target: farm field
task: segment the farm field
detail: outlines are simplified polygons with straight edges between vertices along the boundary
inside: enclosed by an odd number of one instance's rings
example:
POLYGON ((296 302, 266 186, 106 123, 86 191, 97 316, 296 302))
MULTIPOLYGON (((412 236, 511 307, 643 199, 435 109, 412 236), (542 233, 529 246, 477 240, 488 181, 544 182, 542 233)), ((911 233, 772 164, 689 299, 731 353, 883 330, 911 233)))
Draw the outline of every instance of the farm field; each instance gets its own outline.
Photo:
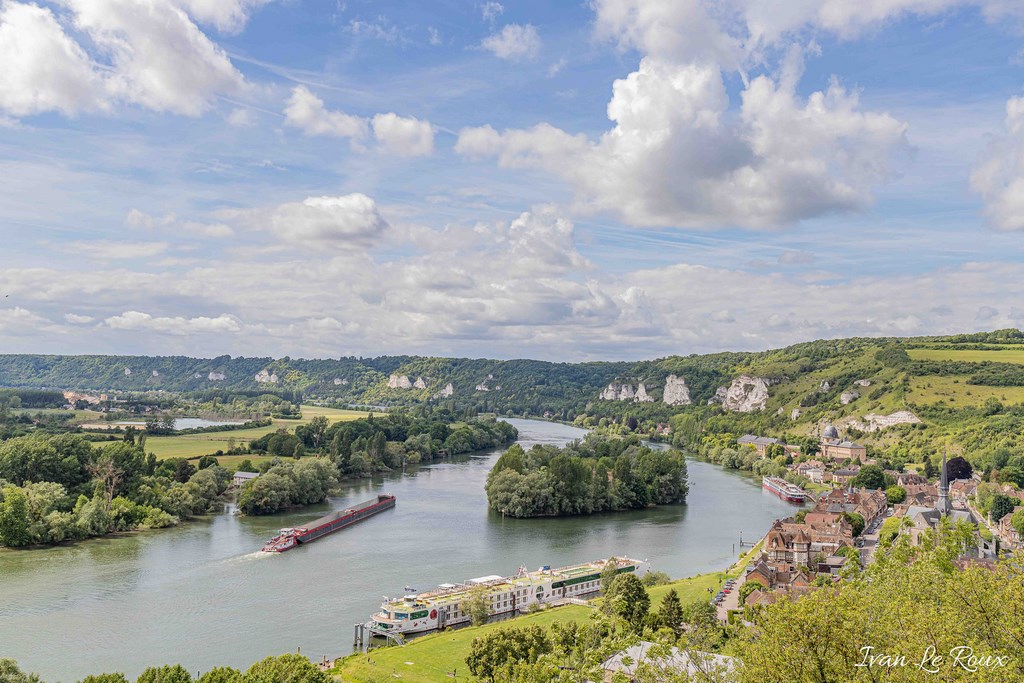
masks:
POLYGON ((955 407, 981 406, 988 398, 995 398, 1005 405, 1024 403, 1024 387, 983 386, 966 384, 966 377, 942 376, 921 376, 910 379, 910 390, 907 395, 907 402, 923 405, 934 404, 941 400, 955 407))
MULTIPOLYGON (((282 428, 293 431, 296 426, 307 423, 317 416, 324 416, 332 423, 340 421, 350 421, 367 416, 366 412, 303 405, 301 420, 274 420, 272 426, 226 431, 170 436, 157 436, 146 438, 146 451, 155 453, 159 459, 172 458, 198 458, 204 455, 214 454, 217 450, 228 450, 231 443, 239 445, 282 428)), ((258 457, 246 456, 219 456, 222 465, 229 466, 247 458, 256 463, 262 459, 258 457)))
POLYGON ((1016 347, 1009 347, 999 350, 984 350, 944 349, 909 349, 907 352, 910 358, 914 360, 945 361, 978 362, 988 361, 992 362, 1024 364, 1024 348, 1016 347))

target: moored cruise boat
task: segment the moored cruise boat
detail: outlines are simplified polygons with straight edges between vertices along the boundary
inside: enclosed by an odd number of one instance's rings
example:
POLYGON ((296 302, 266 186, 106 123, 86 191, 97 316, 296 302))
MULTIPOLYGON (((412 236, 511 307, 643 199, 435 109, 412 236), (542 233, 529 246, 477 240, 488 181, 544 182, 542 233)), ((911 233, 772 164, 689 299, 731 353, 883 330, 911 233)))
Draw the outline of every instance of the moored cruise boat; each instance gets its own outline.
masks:
POLYGON ((783 500, 794 503, 802 503, 806 502, 807 494, 803 489, 798 486, 778 477, 765 476, 762 481, 763 483, 763 488, 771 492, 783 500))
POLYGON ((484 595, 490 606, 490 616, 523 611, 536 604, 544 604, 567 598, 576 598, 600 591, 602 573, 611 563, 618 573, 634 573, 640 577, 651 569, 648 562, 624 558, 614 558, 554 569, 544 566, 530 573, 522 566, 516 575, 508 577, 492 575, 475 578, 459 584, 441 584, 437 589, 400 598, 385 599, 380 609, 365 626, 372 632, 407 634, 423 632, 471 622, 468 601, 479 593, 484 595))

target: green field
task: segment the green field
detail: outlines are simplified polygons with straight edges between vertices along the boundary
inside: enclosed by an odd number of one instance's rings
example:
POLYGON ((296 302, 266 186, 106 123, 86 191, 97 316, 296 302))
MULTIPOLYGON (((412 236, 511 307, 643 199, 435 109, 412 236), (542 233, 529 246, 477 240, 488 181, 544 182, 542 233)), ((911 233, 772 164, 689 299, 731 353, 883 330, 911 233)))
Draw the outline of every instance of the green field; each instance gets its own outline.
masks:
MULTIPOLYGON (((367 413, 359 411, 341 410, 316 406, 303 405, 301 420, 274 420, 272 426, 245 429, 173 436, 160 436, 148 437, 146 441, 146 451, 155 453, 158 458, 196 458, 214 453, 218 450, 229 450, 229 440, 238 445, 243 445, 252 440, 282 428, 293 431, 296 426, 307 423, 317 416, 326 416, 330 422, 349 421, 365 417, 367 413)), ((244 456, 217 456, 222 465, 230 467, 247 458, 258 464, 260 457, 244 456)), ((102 445, 110 442, 100 442, 96 445, 102 445)))
POLYGON ((979 362, 988 361, 1002 363, 1024 364, 1024 348, 1016 347, 1009 347, 1001 350, 965 350, 952 348, 932 349, 911 349, 906 351, 912 360, 944 361, 979 362))
MULTIPOLYGON (((493 630, 510 626, 538 625, 548 627, 557 622, 584 621, 590 619, 591 608, 574 605, 568 605, 518 617, 513 620, 437 633, 414 639, 404 646, 394 646, 348 656, 338 663, 335 671, 345 683, 376 683, 385 679, 405 681, 413 683, 432 683, 450 679, 448 672, 457 670, 457 680, 472 680, 464 659, 469 653, 473 639, 493 630)), ((652 611, 656 611, 669 590, 675 589, 683 604, 709 598, 710 594, 719 588, 726 578, 737 576, 753 556, 761 550, 759 544, 746 553, 741 560, 727 571, 704 574, 649 588, 652 611)))
POLYGON ((930 405, 942 400, 954 407, 981 406, 988 398, 995 398, 1004 404, 1016 404, 1024 402, 1024 387, 1005 387, 974 385, 966 384, 966 377, 944 376, 921 376, 910 379, 910 390, 907 395, 907 401, 921 405, 930 405))

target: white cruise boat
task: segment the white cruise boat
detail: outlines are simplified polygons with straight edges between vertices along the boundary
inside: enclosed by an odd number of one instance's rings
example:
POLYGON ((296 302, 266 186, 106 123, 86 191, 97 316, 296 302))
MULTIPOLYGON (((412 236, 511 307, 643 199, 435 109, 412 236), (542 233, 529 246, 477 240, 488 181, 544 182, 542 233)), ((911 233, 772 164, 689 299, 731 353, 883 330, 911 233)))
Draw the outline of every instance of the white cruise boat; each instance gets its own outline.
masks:
POLYGON ((471 619, 467 601, 478 593, 485 595, 490 605, 490 616, 525 611, 533 605, 549 603, 568 598, 577 598, 599 592, 602 573, 610 563, 615 566, 617 573, 634 573, 639 577, 651 570, 648 561, 614 557, 608 560, 601 560, 559 568, 542 567, 530 573, 523 566, 515 576, 505 577, 494 575, 480 577, 456 584, 442 584, 436 589, 399 598, 385 598, 380 610, 366 625, 371 633, 406 634, 416 633, 469 623, 471 619))

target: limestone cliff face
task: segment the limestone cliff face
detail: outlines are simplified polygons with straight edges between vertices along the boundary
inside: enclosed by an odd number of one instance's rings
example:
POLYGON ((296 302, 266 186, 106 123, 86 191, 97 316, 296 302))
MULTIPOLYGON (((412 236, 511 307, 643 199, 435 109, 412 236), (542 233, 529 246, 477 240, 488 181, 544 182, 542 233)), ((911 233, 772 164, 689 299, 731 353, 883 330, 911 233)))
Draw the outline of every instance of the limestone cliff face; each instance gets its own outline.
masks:
POLYGON ((125 376, 129 376, 132 374, 132 370, 129 368, 124 368, 124 374, 125 376))
POLYGON ((840 397, 840 401, 842 405, 847 405, 858 399, 860 397, 860 393, 855 390, 850 391, 842 393, 840 397))
POLYGON ((691 405, 692 402, 689 389, 684 378, 674 375, 670 375, 666 378, 666 382, 663 394, 663 402, 668 405, 682 406, 691 405))
POLYGON ((599 400, 643 402, 655 402, 655 398, 648 393, 645 384, 639 383, 635 389, 633 384, 613 382, 608 385, 599 395, 599 400))
POLYGON ((861 431, 868 432, 873 432, 883 430, 889 427, 900 424, 914 424, 922 422, 914 413, 908 410, 902 410, 888 415, 870 414, 864 415, 862 420, 851 420, 846 423, 846 427, 852 427, 861 431))
POLYGON ((392 389, 410 389, 413 385, 409 377, 405 375, 390 374, 387 386, 392 389))
POLYGON ((221 372, 214 372, 212 371, 208 373, 208 380, 213 381, 225 381, 226 377, 225 373, 221 372))
POLYGON ((752 412, 764 410, 768 399, 768 381, 763 378, 743 375, 733 380, 729 387, 719 387, 715 395, 708 403, 720 403, 725 409, 737 412, 752 412))
POLYGON ((637 391, 634 397, 634 402, 642 402, 646 403, 650 402, 654 402, 654 398, 647 393, 645 385, 643 383, 639 383, 637 391))
POLYGON ((340 378, 335 378, 332 383, 336 386, 347 385, 349 384, 349 380, 340 378))
POLYGON ((454 392, 454 388, 452 383, 448 383, 442 390, 434 396, 439 398, 452 396, 454 392))
POLYGON ((417 389, 426 389, 427 387, 426 383, 422 377, 418 377, 416 381, 414 382, 413 387, 417 389))
POLYGON ((155 370, 154 369, 151 373, 151 376, 155 378, 160 376, 160 375, 159 371, 155 370))
POLYGON ((279 379, 277 375, 271 373, 268 369, 264 369, 257 373, 254 378, 257 383, 270 383, 274 384, 278 383, 279 379))

